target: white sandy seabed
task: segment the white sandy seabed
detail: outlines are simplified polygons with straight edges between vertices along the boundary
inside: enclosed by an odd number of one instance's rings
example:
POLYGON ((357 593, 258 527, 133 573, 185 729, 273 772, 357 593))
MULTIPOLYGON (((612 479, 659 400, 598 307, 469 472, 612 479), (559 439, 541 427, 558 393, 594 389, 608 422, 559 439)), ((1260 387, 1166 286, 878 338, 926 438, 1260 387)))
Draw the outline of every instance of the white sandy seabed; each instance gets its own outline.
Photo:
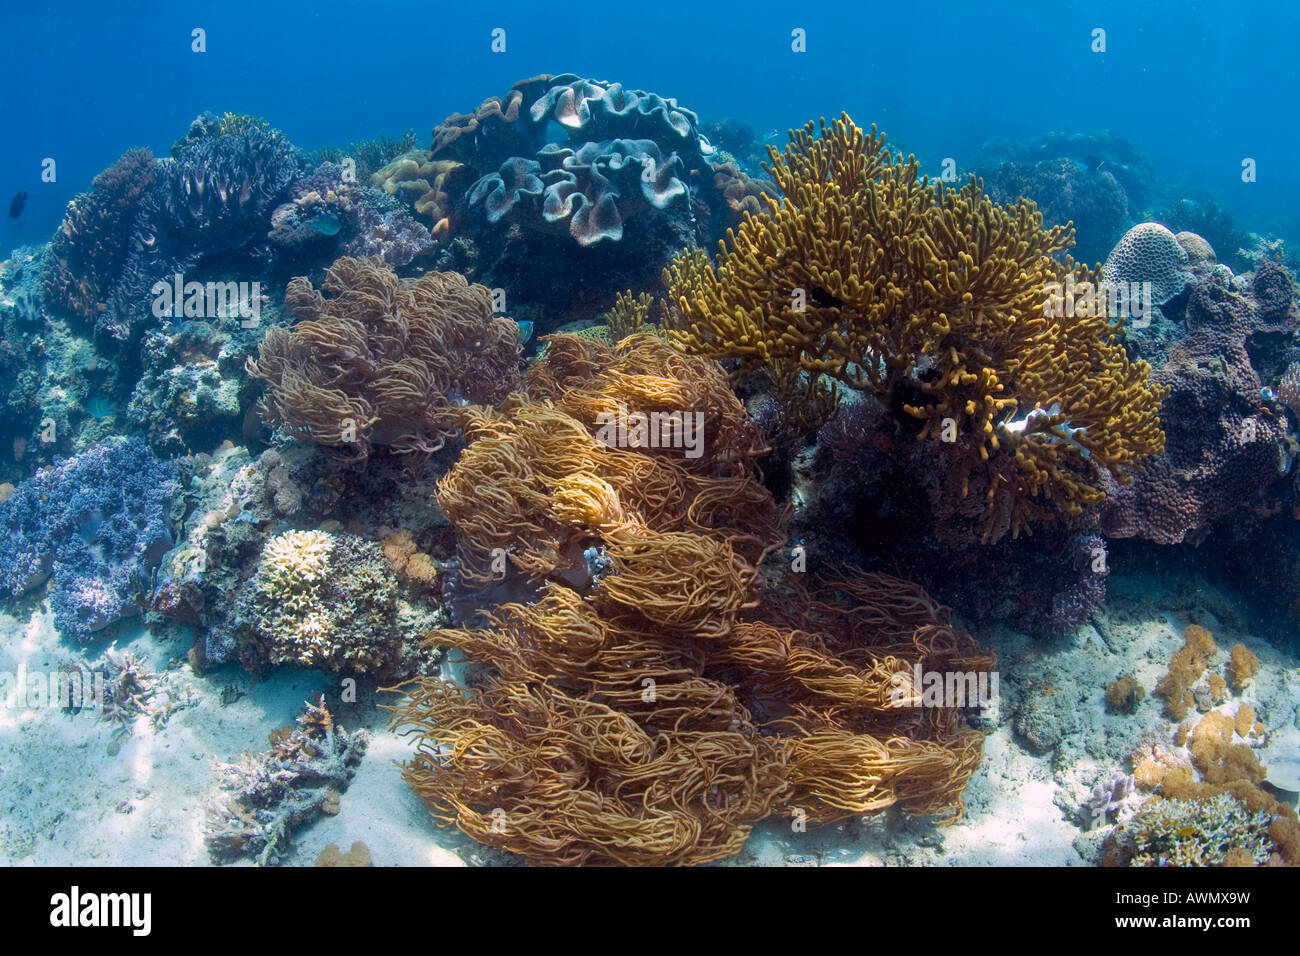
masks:
MULTIPOLYGON (((800 833, 784 818, 763 823, 729 865, 1085 865, 1078 847, 1094 846, 1099 832, 1086 833, 1079 807, 1095 782, 1116 775, 1142 733, 1170 728, 1150 694, 1191 619, 1212 629, 1223 660, 1230 645, 1240 640, 1260 658, 1260 672, 1253 685, 1221 706, 1228 713, 1250 702, 1266 727, 1260 759, 1294 749, 1300 718, 1300 666, 1284 649, 1242 632, 1230 597, 1184 582, 1175 596, 1169 578, 1112 576, 1106 639, 1092 624, 1056 641, 1037 642, 1005 630, 976 635, 997 653, 1001 689, 982 763, 965 791, 966 813, 958 823, 945 827, 895 811, 800 833), (1039 710, 1056 714, 1055 747, 1037 755, 1024 745, 1013 718, 1035 694, 1053 705, 1039 710), (1103 684, 1130 670, 1149 693, 1133 716, 1110 715, 1103 709, 1103 684)), ((70 714, 53 707, 0 707, 0 863, 7 865, 200 865, 210 863, 201 835, 205 808, 217 789, 216 762, 267 749, 267 734, 291 722, 306 700, 330 685, 319 672, 282 671, 260 682, 233 668, 198 676, 184 660, 187 648, 140 630, 117 635, 118 650, 130 649, 195 701, 154 731, 144 717, 125 735, 89 713, 70 714)), ((309 865, 327 844, 366 843, 375 865, 469 865, 504 860, 455 831, 436 827, 402 779, 397 764, 411 753, 410 742, 388 731, 385 712, 371 709, 371 745, 337 813, 297 831, 285 865, 309 865)), ((48 673, 82 651, 56 637, 48 613, 37 609, 27 621, 0 613, 0 673, 48 673)))

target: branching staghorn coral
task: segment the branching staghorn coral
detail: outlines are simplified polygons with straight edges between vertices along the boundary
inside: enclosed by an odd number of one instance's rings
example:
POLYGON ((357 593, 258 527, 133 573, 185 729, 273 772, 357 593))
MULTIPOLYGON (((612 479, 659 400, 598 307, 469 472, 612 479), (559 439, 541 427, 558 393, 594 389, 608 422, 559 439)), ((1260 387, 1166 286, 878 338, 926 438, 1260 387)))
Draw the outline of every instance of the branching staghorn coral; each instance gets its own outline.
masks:
POLYGON ((407 683, 394 721, 418 742, 405 776, 439 822, 536 863, 680 864, 704 862, 737 853, 755 823, 778 813, 827 822, 900 805, 911 813, 960 816, 961 790, 981 759, 982 735, 962 725, 958 706, 919 707, 920 691, 909 684, 917 668, 986 672, 994 665, 921 589, 879 574, 825 582, 762 599, 758 565, 782 540, 779 509, 755 478, 754 460, 765 452, 715 364, 682 354, 654 336, 633 336, 614 347, 556 335, 546 356, 526 377, 527 395, 514 396, 499 409, 468 408, 462 415, 470 445, 439 487, 437 498, 458 534, 464 577, 477 584, 494 579, 492 554, 506 554, 510 571, 540 582, 536 601, 503 605, 484 615, 482 626, 430 632, 426 642, 455 648, 481 667, 483 678, 470 687, 429 677, 407 683), (653 394, 687 400, 718 431, 688 470, 665 449, 610 447, 596 438, 598 412, 653 394), (584 558, 596 549, 610 565, 597 573, 584 558), (652 367, 663 381, 649 388, 652 367))
POLYGON ((455 431, 452 410, 471 402, 499 402, 516 383, 519 346, 516 325, 492 314, 491 292, 483 286, 471 285, 456 273, 430 273, 413 282, 400 280, 381 260, 341 258, 331 266, 319 291, 304 277, 290 281, 285 303, 300 321, 291 329, 272 328, 259 347, 258 359, 247 364, 249 373, 271 385, 258 407, 267 422, 323 445, 351 449, 353 459, 365 459, 380 445, 395 453, 436 452, 455 431))
POLYGON ((1162 390, 1149 384, 1146 363, 1130 363, 1117 337, 1120 326, 1073 303, 1055 316, 1052 297, 1072 281, 1085 302, 1100 276, 1054 257, 1073 244, 1068 227, 1045 228, 1032 202, 1001 206, 985 197, 978 179, 954 190, 920 177, 917 161, 888 154, 881 134, 861 130, 845 115, 815 135, 813 123, 795 132, 783 155, 770 148, 768 170, 784 193, 783 203, 764 195, 765 214, 748 214, 720 247, 715 264, 698 248, 679 255, 665 275, 676 314, 671 337, 690 352, 738 360, 738 373, 767 372, 777 392, 811 428, 834 412, 837 385, 872 391, 888 407, 920 422, 919 439, 939 439, 950 421, 962 437, 953 443, 962 498, 974 489, 986 499, 977 523, 986 542, 1019 532, 1058 509, 1074 514, 1100 501, 1099 468, 1125 481, 1139 461, 1164 446, 1157 413, 1162 390))

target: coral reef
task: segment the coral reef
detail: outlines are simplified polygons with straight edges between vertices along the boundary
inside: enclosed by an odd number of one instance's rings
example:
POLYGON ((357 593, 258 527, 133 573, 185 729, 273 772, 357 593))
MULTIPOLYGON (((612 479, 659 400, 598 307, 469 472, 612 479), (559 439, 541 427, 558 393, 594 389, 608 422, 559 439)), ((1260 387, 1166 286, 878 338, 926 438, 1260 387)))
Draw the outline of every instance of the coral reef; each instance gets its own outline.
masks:
POLYGON ((192 693, 193 688, 187 683, 173 679, 173 675, 161 675, 148 670, 142 657, 130 650, 118 652, 115 646, 106 647, 102 660, 97 669, 104 674, 104 697, 101 718, 113 724, 116 734, 127 734, 138 717, 146 716, 153 731, 162 730, 175 712, 198 705, 200 699, 192 693))
POLYGON ((85 642, 95 633, 122 618, 140 613, 140 603, 151 591, 153 573, 172 544, 172 506, 179 490, 175 468, 154 458, 141 440, 118 438, 97 445, 72 458, 41 470, 16 486, 12 495, 0 504, 0 525, 7 545, 0 554, 0 585, 10 596, 20 596, 51 578, 50 603, 59 632, 85 642))
POLYGON ((385 558, 397 574, 403 578, 423 584, 430 585, 437 581, 438 569, 428 553, 419 550, 412 533, 404 528, 381 535, 381 545, 385 558))
POLYGON ((1109 130, 1093 133, 1051 133, 1027 143, 1013 142, 999 137, 986 142, 976 158, 975 167, 985 171, 986 177, 996 178, 998 167, 1010 164, 1027 167, 1054 160, 1067 159, 1081 172, 1086 171, 1089 178, 1108 173, 1122 188, 1131 214, 1135 216, 1162 198, 1168 188, 1167 181, 1133 143, 1109 130))
POLYGON ((656 288, 661 270, 675 252, 697 241, 721 236, 728 202, 743 204, 745 195, 760 188, 738 174, 724 174, 716 184, 711 147, 699 131, 697 116, 668 97, 565 74, 540 76, 517 82, 505 97, 491 97, 470 114, 453 114, 435 129, 431 150, 402 157, 373 178, 388 192, 407 196, 433 224, 438 239, 472 241, 476 252, 464 258, 450 248, 445 265, 468 271, 472 279, 507 290, 513 310, 539 322, 542 333, 609 306, 618 290, 656 288))
POLYGON ((246 449, 226 446, 211 455, 199 455, 179 462, 189 475, 185 495, 187 517, 176 546, 166 556, 158 573, 153 608, 165 617, 195 628, 200 639, 195 664, 221 663, 233 658, 236 645, 227 622, 232 598, 253 570, 249 565, 257 560, 271 531, 282 522, 306 517, 305 502, 315 476, 301 460, 309 449, 294 449, 292 459, 271 448, 252 459, 246 449))
POLYGON ((1153 695, 1165 700, 1165 715, 1176 721, 1182 720, 1194 703, 1191 687, 1202 676, 1218 649, 1210 632, 1201 626, 1193 624, 1188 626, 1185 633, 1183 647, 1176 651, 1171 658, 1168 671, 1157 683, 1153 695))
POLYGON ((678 353, 658 338, 640 334, 614 348, 571 336, 557 336, 526 378, 527 395, 496 410, 468 407, 463 415, 470 444, 437 493, 458 535, 466 581, 532 581, 531 602, 499 604, 476 628, 436 631, 428 640, 458 648, 489 671, 472 689, 432 678, 409 683, 394 720, 418 741, 405 775, 439 821, 538 863, 702 863, 737 852, 754 823, 777 812, 831 821, 899 804, 911 813, 960 815, 960 791, 981 757, 981 734, 966 728, 949 700, 923 708, 913 672, 953 671, 986 676, 993 663, 921 589, 890 577, 866 575, 805 587, 794 582, 760 605, 758 564, 780 541, 777 506, 753 478, 753 461, 764 450, 716 366, 678 353), (649 413, 669 408, 702 416, 707 440, 699 457, 686 456, 683 446, 601 434, 602 412, 621 405, 649 413))
POLYGON ((244 353, 251 349, 249 326, 255 325, 264 294, 259 285, 270 278, 267 265, 272 212, 301 172, 296 152, 282 135, 250 117, 223 120, 211 115, 197 121, 170 161, 158 161, 146 150, 132 150, 95 179, 92 190, 71 202, 40 268, 45 329, 28 354, 42 357, 45 375, 40 394, 24 396, 41 404, 29 428, 41 423, 40 454, 70 453, 121 428, 87 421, 85 408, 92 400, 110 411, 125 407, 126 417, 144 431, 157 452, 180 455, 194 443, 209 449, 238 434, 244 353), (159 286, 186 288, 184 305, 160 306, 159 286), (186 367, 195 350, 203 352, 202 368, 186 367))
POLYGON ((1158 210, 1152 218, 1156 221, 1164 224, 1176 234, 1193 233, 1200 237, 1219 254, 1218 258, 1228 262, 1240 271, 1251 265, 1241 251, 1250 245, 1250 238, 1236 225, 1231 214, 1216 200, 1209 196, 1194 198, 1180 198, 1158 210))
POLYGON ((317 163, 341 163, 350 157, 355 163, 357 179, 365 182, 375 173, 402 155, 415 149, 416 137, 414 129, 407 129, 399 138, 382 133, 378 138, 354 142, 342 147, 323 147, 311 154, 317 163))
POLYGON ((190 661, 200 672, 231 661, 261 673, 281 662, 385 679, 418 673, 432 661, 419 650, 417 636, 444 621, 437 592, 429 587, 451 542, 439 546, 446 519, 427 502, 433 483, 422 484, 419 470, 375 461, 363 472, 339 468, 327 450, 289 440, 252 458, 244 448, 223 448, 212 456, 200 455, 180 461, 189 476, 185 499, 187 517, 177 543, 159 569, 153 605, 155 627, 167 620, 193 629, 190 661), (313 581, 284 580, 275 561, 297 557, 293 542, 328 541, 324 574, 313 581), (374 540, 386 536, 394 523, 406 526, 410 549, 404 574, 374 540), (343 501, 351 502, 346 530, 334 517, 343 501))
POLYGON ((379 446, 397 454, 437 451, 456 430, 452 412, 464 403, 499 401, 515 386, 519 356, 517 325, 493 314, 491 292, 452 273, 428 273, 415 282, 403 282, 379 260, 340 259, 331 266, 319 291, 305 277, 291 281, 286 295, 288 307, 300 321, 291 329, 272 328, 260 345, 256 361, 249 360, 248 373, 271 386, 258 406, 268 424, 283 425, 293 434, 330 447, 349 450, 353 459, 365 459, 379 446))
POLYGON ((90 192, 77 197, 69 204, 62 223, 52 240, 43 279, 44 301, 89 322, 94 322, 110 300, 127 264, 135 237, 142 227, 142 204, 154 186, 157 175, 157 165, 148 149, 132 149, 94 178, 90 192))
MULTIPOLYGON (((814 426, 834 409, 827 380, 875 393, 885 406, 914 420, 921 440, 951 434, 949 494, 983 502, 976 519, 982 539, 990 542, 1046 520, 1059 510, 1074 515, 1104 499, 1098 472, 1126 481, 1141 460, 1161 449, 1164 439, 1156 420, 1162 389, 1149 383, 1146 363, 1129 363, 1105 315, 1052 314, 1050 287, 1061 289, 1072 267, 1053 258, 1071 244, 1064 226, 1045 230, 1031 202, 1003 208, 984 197, 976 180, 957 191, 920 181, 916 162, 889 155, 875 129, 866 134, 847 118, 793 132, 784 155, 771 150, 770 171, 786 197, 783 205, 767 198, 768 213, 746 218, 729 248, 720 245, 716 266, 699 250, 679 255, 667 277, 678 318, 671 335, 688 350, 739 361, 739 372, 766 371, 779 395, 814 426)), ((1083 269, 1081 282, 1094 283, 1097 277, 1083 269)))
POLYGON ((314 865, 320 867, 368 867, 373 865, 370 851, 364 842, 356 841, 351 846, 348 852, 342 852, 337 844, 329 843, 318 855, 314 865))
POLYGON ((1063 738, 1076 732, 1078 725, 1075 703, 1059 693, 1054 685, 1031 679, 1022 695, 1014 717, 1012 726, 1019 743, 1034 755, 1049 755, 1060 745, 1063 738))
POLYGON ((1218 649, 1210 632, 1199 625, 1189 625, 1183 646, 1172 655, 1168 673, 1159 680, 1154 694, 1165 699, 1167 717, 1181 721, 1194 703, 1203 714, 1195 724, 1183 723, 1173 734, 1172 747, 1165 734, 1158 731, 1145 737, 1132 755, 1133 778, 1139 790, 1151 794, 1129 819, 1122 817, 1105 839, 1102 860, 1107 865, 1162 866, 1265 865, 1300 865, 1300 821, 1294 808, 1259 787, 1267 775, 1253 749, 1263 729, 1253 708, 1242 700, 1231 713, 1223 707, 1228 703, 1227 684, 1216 668, 1210 671, 1206 685, 1220 687, 1217 695, 1203 687, 1189 689, 1212 664, 1218 649))
POLYGON ((224 132, 218 123, 178 149, 172 162, 160 163, 146 150, 132 150, 96 178, 91 192, 71 202, 46 264, 44 282, 46 302, 91 324, 103 348, 118 348, 114 343, 133 343, 147 326, 157 323, 151 307, 154 281, 189 272, 202 261, 228 256, 265 240, 272 212, 300 171, 296 154, 281 133, 251 124, 236 132, 224 132))
POLYGON ((127 419, 136 426, 157 453, 176 456, 199 451, 213 451, 224 441, 244 440, 246 410, 255 391, 244 372, 245 361, 254 354, 262 333, 257 327, 244 328, 242 323, 189 320, 145 332, 139 346, 140 369, 125 409, 127 419))
POLYGON ((398 623, 396 579, 379 546, 351 534, 316 531, 289 531, 267 540, 256 570, 235 599, 234 628, 241 661, 250 669, 288 663, 334 671, 389 674, 410 670, 403 659, 405 646, 398 623))
POLYGON ((1100 530, 1111 537, 1138 537, 1164 545, 1201 538, 1213 523, 1242 510, 1273 511, 1266 494, 1291 464, 1285 445, 1286 423, 1262 401, 1262 384, 1285 362, 1286 344, 1293 341, 1300 318, 1290 298, 1290 279, 1283 267, 1264 263, 1257 272, 1250 297, 1225 289, 1210 278, 1197 281, 1188 293, 1184 316, 1188 334, 1170 348, 1166 360, 1153 371, 1152 379, 1169 392, 1159 413, 1168 438, 1163 451, 1148 460, 1142 473, 1128 486, 1106 482, 1107 499, 1100 509, 1100 530))
POLYGON ((1158 800, 1144 807, 1124 826, 1121 839, 1116 841, 1115 851, 1127 859, 1130 866, 1206 866, 1229 865, 1229 854, 1246 854, 1250 865, 1262 865, 1268 861, 1274 847, 1269 831, 1272 815, 1262 810, 1252 812, 1228 794, 1221 793, 1204 800, 1158 800))
POLYGON ((1098 262, 1104 259, 1122 233, 1129 214, 1127 194, 1111 171, 1089 167, 1069 158, 1057 158, 1028 163, 1006 162, 983 175, 990 198, 1005 205, 1023 199, 1034 201, 1046 224, 1073 224, 1077 244, 1071 252, 1082 262, 1098 262))
POLYGON ((363 730, 349 734, 333 720, 322 696, 315 705, 307 704, 305 712, 297 720, 297 725, 272 735, 271 748, 257 757, 245 752, 236 764, 217 763, 221 791, 208 808, 203 839, 216 862, 228 862, 249 855, 260 865, 275 865, 289 846, 293 831, 317 818, 346 791, 367 748, 370 736, 363 730))
POLYGON ((759 216, 766 208, 762 198, 766 196, 779 197, 779 189, 769 180, 752 177, 731 163, 714 164, 714 182, 715 192, 720 195, 722 204, 720 211, 725 227, 729 229, 738 228, 746 213, 759 216))
POLYGON ((1210 712, 1201 719, 1187 741, 1190 759, 1161 745, 1143 747, 1134 756, 1135 778, 1141 790, 1154 791, 1131 821, 1119 823, 1107 837, 1103 860, 1108 865, 1300 865, 1300 820, 1290 805, 1280 802, 1258 786, 1266 774, 1249 745, 1233 742, 1235 721, 1219 712, 1210 712))
POLYGON ((473 175, 464 164, 451 160, 432 160, 428 151, 413 150, 395 159, 371 175, 371 185, 382 190, 389 196, 401 196, 411 204, 417 214, 429 220, 434 238, 446 240, 453 231, 450 217, 452 213, 451 192, 462 193, 466 187, 465 183, 455 186, 457 178, 473 180, 473 175))
POLYGON ((655 331, 658 323, 652 320, 656 310, 653 298, 645 293, 635 296, 628 292, 619 295, 613 308, 603 316, 611 340, 615 343, 629 335, 655 331))
POLYGON ((271 214, 300 173, 299 159, 285 136, 264 126, 246 125, 239 129, 223 126, 213 134, 197 138, 175 154, 174 161, 164 166, 158 178, 159 188, 148 196, 145 210, 150 232, 143 241, 146 249, 155 241, 165 249, 201 249, 204 255, 224 254, 267 236, 271 214))
POLYGON ((687 194, 686 172, 679 157, 673 154, 664 156, 654 141, 617 139, 605 142, 587 142, 576 148, 547 145, 538 152, 536 162, 513 157, 477 181, 468 195, 469 206, 482 205, 487 223, 493 226, 509 216, 520 219, 524 208, 541 219, 530 227, 563 225, 580 247, 606 240, 617 241, 623 238, 624 221, 647 207, 665 211, 675 202, 684 202, 687 194))
POLYGON ((1131 673, 1124 673, 1105 686, 1105 703, 1107 711, 1114 713, 1132 714, 1145 696, 1145 691, 1131 673))
POLYGON ((1134 776, 1122 774, 1100 782, 1094 786, 1082 808, 1085 819, 1089 825, 1104 824, 1111 816, 1128 816, 1140 800, 1134 776))
POLYGON ((1229 667, 1229 683, 1233 690, 1240 692, 1245 686, 1247 681, 1251 680, 1258 671, 1258 658, 1241 643, 1235 643, 1231 649, 1229 667))
POLYGON ((296 181, 290 191, 288 201, 277 207, 271 215, 270 242, 282 250, 282 256, 299 269, 321 258, 327 262, 341 255, 354 258, 378 257, 391 268, 398 269, 427 261, 434 254, 435 244, 428 228, 414 219, 404 204, 378 189, 364 187, 345 178, 343 167, 335 163, 323 163, 310 174, 296 181))
POLYGON ((1168 228, 1158 223, 1147 222, 1133 226, 1121 239, 1110 253, 1103 268, 1103 275, 1107 280, 1119 282, 1148 281, 1152 283, 1156 303, 1163 303, 1175 297, 1193 279, 1188 269, 1189 255, 1177 238, 1168 228))

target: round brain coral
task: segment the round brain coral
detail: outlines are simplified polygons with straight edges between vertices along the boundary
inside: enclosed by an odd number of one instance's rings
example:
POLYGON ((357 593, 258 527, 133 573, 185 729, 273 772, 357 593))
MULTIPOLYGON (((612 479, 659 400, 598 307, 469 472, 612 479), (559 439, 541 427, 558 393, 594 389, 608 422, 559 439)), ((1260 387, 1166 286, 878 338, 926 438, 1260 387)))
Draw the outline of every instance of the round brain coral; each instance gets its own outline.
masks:
POLYGON ((1174 236, 1187 255, 1187 267, 1194 273, 1200 274, 1213 269, 1217 262, 1217 256, 1210 243, 1196 233, 1188 231, 1181 231, 1174 236))
POLYGON ((1103 268, 1104 279, 1109 282, 1151 282, 1156 303, 1163 303, 1179 294, 1193 277, 1186 270, 1189 264, 1189 255, 1171 231, 1159 223, 1149 222, 1136 225, 1127 232, 1111 252, 1103 268))

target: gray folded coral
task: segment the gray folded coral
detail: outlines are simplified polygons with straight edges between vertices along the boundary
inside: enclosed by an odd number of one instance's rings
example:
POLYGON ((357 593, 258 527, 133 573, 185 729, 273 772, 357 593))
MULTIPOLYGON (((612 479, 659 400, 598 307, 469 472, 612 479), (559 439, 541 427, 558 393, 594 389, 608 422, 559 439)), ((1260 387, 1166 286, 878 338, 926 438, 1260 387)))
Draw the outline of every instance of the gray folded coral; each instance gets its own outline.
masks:
POLYGON ((582 246, 622 239, 624 222, 644 210, 678 208, 689 218, 690 174, 705 172, 699 182, 712 186, 712 168, 705 156, 713 150, 697 130, 698 118, 671 98, 566 74, 540 77, 518 82, 504 101, 493 97, 472 114, 454 114, 435 130, 433 157, 459 161, 482 173, 466 193, 469 207, 482 209, 487 223, 494 225, 508 219, 526 227, 568 233, 582 246), (566 142, 547 142, 559 131, 566 142))
POLYGON ((560 224, 583 246, 606 239, 621 240, 624 220, 647 207, 663 210, 687 194, 684 165, 676 153, 665 157, 653 140, 618 140, 585 143, 577 149, 553 144, 542 147, 534 161, 512 156, 498 170, 479 179, 469 193, 469 205, 483 205, 488 223, 496 223, 519 207, 548 225, 560 224))

